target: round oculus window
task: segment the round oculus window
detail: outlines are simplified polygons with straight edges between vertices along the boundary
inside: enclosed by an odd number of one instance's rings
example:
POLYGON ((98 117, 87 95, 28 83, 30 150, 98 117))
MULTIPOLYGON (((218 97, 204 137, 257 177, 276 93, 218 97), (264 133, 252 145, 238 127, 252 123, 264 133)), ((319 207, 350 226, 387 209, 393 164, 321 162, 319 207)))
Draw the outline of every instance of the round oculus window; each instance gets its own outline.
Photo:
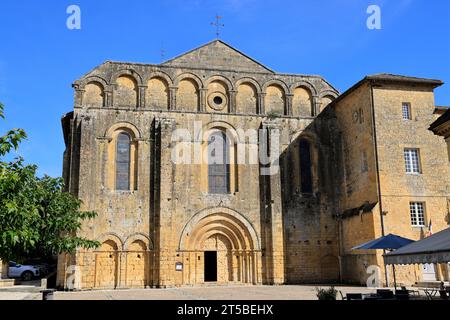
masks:
POLYGON ((223 93, 219 92, 212 92, 208 97, 208 105, 213 109, 219 111, 223 111, 221 110, 225 109, 227 102, 227 98, 223 93))
POLYGON ((224 102, 223 101, 222 97, 219 96, 215 96, 213 99, 214 104, 219 105, 220 105, 224 102))

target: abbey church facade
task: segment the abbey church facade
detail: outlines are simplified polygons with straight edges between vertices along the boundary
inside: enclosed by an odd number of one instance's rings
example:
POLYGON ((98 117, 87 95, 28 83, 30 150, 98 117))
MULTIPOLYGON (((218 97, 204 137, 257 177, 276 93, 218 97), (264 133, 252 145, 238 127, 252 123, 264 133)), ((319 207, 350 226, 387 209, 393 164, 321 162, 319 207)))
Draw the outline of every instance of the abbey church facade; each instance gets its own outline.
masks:
MULTIPOLYGON (((81 289, 152 287, 213 284, 274 284, 343 282, 366 283, 368 266, 379 266, 382 280, 384 273, 382 252, 352 251, 352 247, 388 232, 414 239, 422 238, 431 220, 435 232, 449 224, 450 177, 445 142, 426 129, 443 111, 434 105, 434 90, 442 81, 383 74, 368 76, 342 94, 320 76, 278 74, 220 40, 216 40, 159 65, 107 61, 74 82, 74 110, 62 118, 65 145, 63 174, 67 190, 83 200, 83 209, 97 211, 98 217, 84 223, 80 235, 101 242, 100 248, 61 255, 58 260, 58 287, 81 289), (238 160, 242 148, 271 156, 271 162, 249 161, 250 155, 238 160), (222 142, 221 161, 213 161, 207 149, 218 140, 222 142), (174 156, 180 154, 178 137, 184 140, 183 161, 175 161, 174 156), (259 133, 253 139, 249 132, 259 133)), ((399 268, 399 278, 406 282, 422 281, 426 275, 420 266, 399 268)), ((433 267, 436 278, 448 279, 448 266, 438 265, 433 267)))

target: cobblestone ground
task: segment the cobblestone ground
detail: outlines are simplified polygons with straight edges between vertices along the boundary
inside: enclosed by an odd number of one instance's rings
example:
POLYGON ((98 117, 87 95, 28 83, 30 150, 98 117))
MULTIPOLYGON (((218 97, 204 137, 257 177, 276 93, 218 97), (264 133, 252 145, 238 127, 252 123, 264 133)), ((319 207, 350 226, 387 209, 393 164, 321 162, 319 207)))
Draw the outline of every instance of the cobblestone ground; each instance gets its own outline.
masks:
MULTIPOLYGON (((225 287, 189 287, 161 289, 110 290, 73 292, 55 292, 55 300, 316 300, 316 286, 293 285, 291 286, 247 286, 225 287)), ((4 292, 0 292, 0 300, 41 300, 41 293, 4 292)), ((348 293, 372 293, 376 290, 363 287, 347 287, 339 286, 335 288, 344 294, 348 293)), ((337 298, 340 299, 339 293, 337 298)))

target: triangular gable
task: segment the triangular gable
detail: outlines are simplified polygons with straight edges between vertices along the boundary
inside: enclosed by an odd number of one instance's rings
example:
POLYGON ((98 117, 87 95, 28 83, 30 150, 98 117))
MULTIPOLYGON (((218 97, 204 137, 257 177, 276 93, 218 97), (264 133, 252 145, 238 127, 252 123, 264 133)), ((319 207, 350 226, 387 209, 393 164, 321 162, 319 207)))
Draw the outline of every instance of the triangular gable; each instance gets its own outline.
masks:
POLYGON ((232 70, 238 71, 274 73, 272 70, 220 40, 215 40, 204 45, 165 62, 160 65, 183 67, 187 67, 211 69, 232 70))

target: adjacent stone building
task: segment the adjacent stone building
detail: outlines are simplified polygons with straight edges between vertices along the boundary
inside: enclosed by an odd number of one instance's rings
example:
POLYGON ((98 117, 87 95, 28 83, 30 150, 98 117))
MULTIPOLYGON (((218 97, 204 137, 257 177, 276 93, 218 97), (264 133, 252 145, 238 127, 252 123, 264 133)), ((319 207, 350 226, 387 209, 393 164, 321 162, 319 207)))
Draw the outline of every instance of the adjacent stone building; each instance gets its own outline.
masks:
MULTIPOLYGON (((435 120, 433 91, 441 81, 386 75, 367 77, 342 95, 321 76, 277 74, 219 39, 159 65, 107 61, 74 82, 75 96, 74 110, 62 118, 65 146, 63 174, 67 190, 83 200, 85 210, 96 210, 99 217, 84 224, 80 234, 103 244, 96 250, 80 250, 74 255, 60 255, 58 263, 58 283, 60 287, 82 289, 101 288, 158 287, 212 283, 225 284, 270 284, 336 282, 341 281, 365 283, 369 265, 383 266, 381 253, 351 251, 352 246, 387 232, 418 239, 430 220, 436 231, 448 224, 449 171, 444 142, 426 129, 435 120)), ((406 269, 401 275, 405 281, 421 281, 422 274, 406 269)), ((439 270, 443 274, 449 271, 442 265, 439 270)))
MULTIPOLYGON (((449 227, 449 208, 450 174, 448 160, 444 142, 427 130, 429 126, 438 116, 440 109, 435 107, 434 96, 434 89, 443 84, 441 81, 383 74, 368 76, 341 95, 320 114, 317 120, 323 124, 333 125, 338 131, 326 129, 326 133, 336 135, 331 143, 341 155, 338 162, 342 164, 335 185, 339 190, 339 211, 337 215, 338 230, 340 245, 341 277, 344 282, 354 282, 364 284, 367 277, 367 268, 372 265, 379 265, 384 278, 382 250, 378 250, 376 254, 372 251, 353 251, 352 247, 390 233, 416 240, 423 238, 431 232, 436 232, 449 227)), ((397 267, 397 281, 408 285, 415 282, 443 280, 449 280, 448 265, 437 266, 429 265, 412 267, 397 267)), ((387 281, 392 282, 394 276, 388 274, 387 281)))

